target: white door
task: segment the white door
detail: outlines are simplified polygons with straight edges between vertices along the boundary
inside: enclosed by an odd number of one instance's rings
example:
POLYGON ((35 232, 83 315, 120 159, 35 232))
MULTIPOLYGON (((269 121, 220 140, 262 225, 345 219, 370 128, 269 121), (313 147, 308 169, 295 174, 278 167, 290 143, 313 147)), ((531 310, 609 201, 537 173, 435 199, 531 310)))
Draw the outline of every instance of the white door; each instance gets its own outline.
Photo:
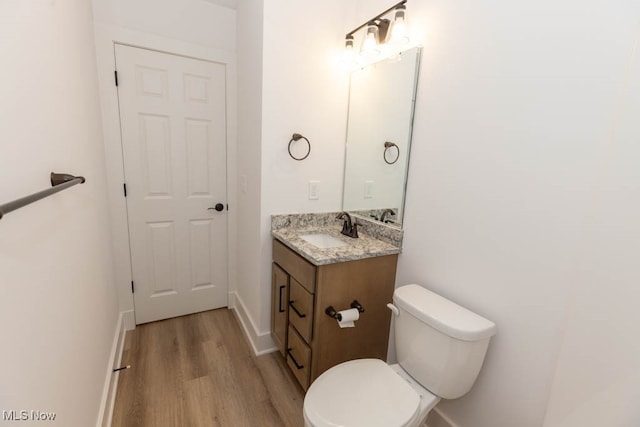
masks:
POLYGON ((136 324, 222 307, 227 305, 226 125, 225 65, 206 61, 116 44, 115 49, 127 202, 136 324))

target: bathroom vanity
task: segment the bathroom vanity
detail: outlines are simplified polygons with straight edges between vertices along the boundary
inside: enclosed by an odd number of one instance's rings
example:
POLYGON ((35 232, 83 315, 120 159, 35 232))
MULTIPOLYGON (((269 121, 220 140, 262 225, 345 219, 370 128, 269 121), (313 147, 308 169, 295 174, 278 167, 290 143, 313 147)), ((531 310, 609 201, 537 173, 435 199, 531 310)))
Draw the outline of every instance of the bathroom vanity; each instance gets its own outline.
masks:
MULTIPOLYGON (((391 314, 386 304, 392 302, 399 246, 368 236, 364 231, 358 240, 339 235, 339 226, 295 228, 290 225, 284 228, 272 230, 273 239, 272 290, 272 336, 287 364, 305 391, 317 377, 331 367, 345 361, 360 358, 375 358, 386 360, 391 314), (335 318, 326 313, 327 307, 332 307, 337 311, 349 309, 355 300, 363 309, 353 327, 341 328, 335 318), (340 247, 319 247, 301 238, 310 234, 327 238, 331 242, 344 241, 340 247)), ((335 223, 334 214, 329 214, 330 221, 335 223)))

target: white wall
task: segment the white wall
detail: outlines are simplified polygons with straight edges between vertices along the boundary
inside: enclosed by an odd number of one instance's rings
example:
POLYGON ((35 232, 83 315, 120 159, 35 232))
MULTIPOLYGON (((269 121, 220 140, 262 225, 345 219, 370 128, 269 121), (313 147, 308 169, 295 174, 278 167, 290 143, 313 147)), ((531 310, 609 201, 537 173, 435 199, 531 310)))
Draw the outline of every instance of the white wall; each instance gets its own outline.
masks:
POLYGON ((62 2, 0 2, 0 49, 3 59, 0 75, 4 90, 0 102, 0 202, 4 203, 48 187, 49 171, 83 174, 88 181, 6 215, 0 222, 0 329, 3 342, 0 354, 0 410, 39 410, 56 412, 56 422, 46 424, 64 426, 90 426, 96 423, 117 317, 117 303, 114 288, 102 141, 90 4, 79 0, 62 2))
POLYGON ((230 49, 235 50, 235 11, 203 0, 138 0, 134 1, 122 0, 93 0, 95 21, 124 29, 155 35, 185 42, 224 49, 230 49))
MULTIPOLYGON (((623 229, 634 229, 633 217, 622 217, 607 210, 594 211, 593 198, 599 198, 609 184, 599 173, 606 166, 606 146, 640 11, 635 3, 622 1, 558 2, 512 3, 501 1, 479 3, 434 1, 408 4, 412 28, 425 47, 419 86, 406 211, 404 250, 399 263, 398 283, 418 282, 497 322, 498 332, 490 347, 485 366, 472 392, 460 400, 442 402, 438 408, 459 426, 542 426, 554 380, 557 393, 547 425, 560 425, 561 414, 572 410, 561 395, 581 387, 570 382, 578 376, 565 373, 578 353, 570 347, 573 339, 587 345, 584 329, 570 326, 584 315, 582 308, 592 297, 585 298, 588 286, 601 289, 612 287, 606 279, 614 263, 591 264, 594 258, 604 254, 594 245, 613 236, 599 236, 594 228, 615 220, 623 229)), ((597 357, 613 363, 621 356, 608 350, 627 347, 619 333, 596 354, 581 354, 588 361, 577 371, 583 374, 597 357)), ((614 299, 628 296, 624 283, 638 281, 638 270, 619 271, 621 281, 614 299)), ((623 246, 607 245, 607 257, 624 256, 623 246)), ((595 396, 588 393, 567 401, 576 406, 595 396)), ((603 305, 603 316, 614 315, 619 308, 614 304, 603 305)), ((637 189, 637 176, 628 175, 630 186, 637 189)), ((627 313, 629 322, 639 322, 638 314, 627 313)), ((625 145, 625 155, 638 153, 625 145)))
MULTIPOLYGON (((201 0, 170 1, 142 0, 134 2, 123 0, 93 0, 96 51, 97 59, 108 181, 108 192, 114 250, 115 271, 120 311, 133 312, 133 298, 131 292, 131 273, 126 208, 122 187, 124 180, 117 93, 113 78, 115 66, 113 44, 118 43, 224 63, 227 71, 227 98, 228 180, 228 200, 231 210, 228 215, 229 225, 229 272, 235 271, 235 207, 236 121, 236 79, 235 56, 236 47, 235 10, 220 6, 201 0)), ((230 291, 235 287, 235 276, 230 274, 229 281, 230 291)), ((132 320, 127 327, 133 327, 132 320)))
POLYGON ((585 426, 602 426, 631 427, 640 425, 640 370, 638 366, 640 353, 640 315, 638 309, 640 298, 640 265, 637 258, 640 253, 640 170, 638 166, 640 158, 640 51, 640 25, 636 25, 636 36, 628 64, 619 74, 615 108, 608 117, 609 132, 601 140, 599 168, 594 171, 593 195, 589 205, 577 277, 572 290, 563 343, 557 365, 544 426, 580 427, 585 426))
POLYGON ((292 2, 281 0, 264 2, 263 17, 262 77, 260 238, 258 247, 246 248, 260 251, 258 284, 253 284, 253 293, 245 297, 248 306, 255 307, 252 316, 260 333, 268 333, 270 329, 271 263, 270 215, 276 213, 334 211, 341 207, 348 76, 340 70, 338 61, 343 43, 344 15, 342 1, 336 0, 321 2, 292 2), (303 161, 296 161, 289 157, 286 146, 295 132, 305 135, 312 144, 311 154, 303 161), (310 180, 320 181, 319 200, 308 200, 308 184, 310 180))
POLYGON ((257 325, 263 308, 260 299, 261 234, 260 229, 261 220, 260 199, 261 186, 262 96, 263 80, 262 76, 263 44, 263 0, 247 0, 238 3, 237 16, 238 103, 237 176, 237 197, 238 225, 237 229, 238 267, 236 272, 237 304, 245 309, 249 324, 245 326, 252 329, 255 336, 268 330, 262 325, 257 325))

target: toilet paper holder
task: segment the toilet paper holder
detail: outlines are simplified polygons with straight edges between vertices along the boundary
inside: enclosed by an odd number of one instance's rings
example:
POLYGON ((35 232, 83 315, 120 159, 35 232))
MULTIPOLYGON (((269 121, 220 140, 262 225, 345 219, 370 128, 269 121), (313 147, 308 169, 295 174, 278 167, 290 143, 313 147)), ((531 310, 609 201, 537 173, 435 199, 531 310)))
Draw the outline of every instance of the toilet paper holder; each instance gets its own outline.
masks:
MULTIPOLYGON (((342 317, 341 314, 336 311, 333 306, 329 305, 325 310, 325 313, 329 316, 339 321, 342 321, 342 317)), ((353 300, 353 301, 350 305, 351 308, 354 308, 358 310, 358 312, 362 313, 365 311, 361 304, 356 300, 353 300)))

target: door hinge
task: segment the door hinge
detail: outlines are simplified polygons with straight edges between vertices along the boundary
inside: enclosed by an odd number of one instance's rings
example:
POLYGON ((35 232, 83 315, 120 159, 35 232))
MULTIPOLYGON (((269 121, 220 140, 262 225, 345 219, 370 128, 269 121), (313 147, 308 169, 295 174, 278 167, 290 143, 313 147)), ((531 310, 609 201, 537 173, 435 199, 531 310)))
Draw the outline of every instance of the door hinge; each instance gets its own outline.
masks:
POLYGON ((118 75, 117 70, 114 70, 115 86, 118 86, 118 75))
POLYGON ((127 197, 127 190, 126 183, 123 183, 123 187, 124 197, 127 197))
POLYGON ((135 290, 134 281, 131 281, 131 292, 134 293, 135 293, 135 290))

